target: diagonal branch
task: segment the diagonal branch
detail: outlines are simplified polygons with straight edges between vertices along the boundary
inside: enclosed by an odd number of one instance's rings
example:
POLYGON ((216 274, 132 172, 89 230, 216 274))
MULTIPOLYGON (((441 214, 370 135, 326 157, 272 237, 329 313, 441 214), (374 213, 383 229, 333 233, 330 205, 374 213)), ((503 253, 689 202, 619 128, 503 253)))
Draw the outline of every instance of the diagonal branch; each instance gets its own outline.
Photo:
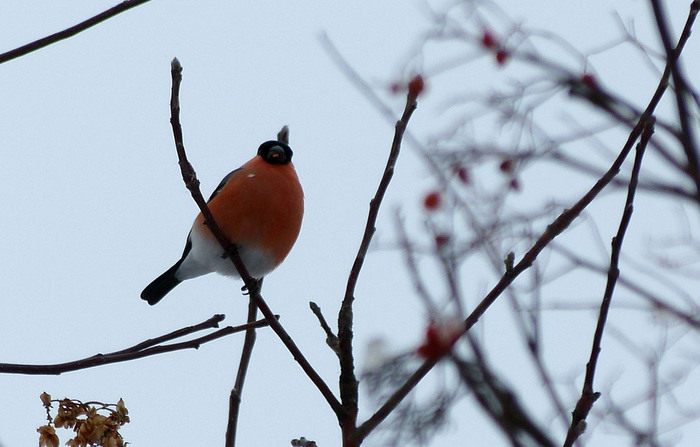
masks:
MULTIPOLYGON (((228 424, 226 434, 226 447, 234 447, 237 433, 237 425, 244 383, 256 338, 256 333, 254 327, 246 332, 238 369, 233 389, 231 391, 229 401, 229 407, 228 424)), ((254 321, 257 317, 257 308, 254 302, 250 299, 249 304, 247 322, 254 321)))
MULTIPOLYGON (((244 384, 256 339, 256 332, 254 327, 246 331, 243 347, 241 353, 241 357, 233 388, 230 393, 228 422, 225 440, 225 447, 234 447, 236 442, 237 426, 243 389, 244 384)), ((257 307, 253 300, 249 300, 248 314, 247 321, 250 322, 255 321, 257 317, 257 307)), ((282 142, 288 144, 289 142, 289 128, 285 125, 278 134, 277 139, 282 142)), ((262 287, 260 282, 259 287, 262 287)))
MULTIPOLYGON (((691 179, 695 186, 695 193, 689 196, 694 200, 700 203, 700 164, 697 146, 690 121, 690 112, 687 106, 686 99, 691 93, 684 78, 680 72, 678 61, 685 46, 691 35, 693 25, 700 10, 700 0, 695 0, 691 3, 689 13, 675 48, 671 43, 670 36, 659 0, 651 0, 655 15, 666 53, 666 64, 656 90, 645 111, 642 115, 649 115, 656 107, 668 88, 670 79, 672 79, 676 90, 675 94, 681 127, 680 132, 668 125, 669 131, 680 141, 687 159, 687 166, 680 167, 691 179)), ((575 88, 575 85, 581 83, 580 79, 569 79, 572 86, 571 93, 585 99, 595 106, 608 113, 616 120, 622 122, 628 122, 610 105, 616 105, 617 99, 597 85, 589 86, 585 88, 575 88)), ((673 165, 677 167, 677 162, 670 158, 667 151, 659 150, 660 154, 673 165)))
MULTIPOLYGON (((700 320, 693 314, 697 313, 693 310, 685 311, 663 300, 633 280, 622 277, 618 279, 618 283, 623 286, 636 295, 648 301, 649 305, 656 311, 667 313, 697 331, 700 331, 700 320)), ((558 253, 577 265, 589 270, 594 271, 598 273, 605 274, 607 269, 581 257, 565 247, 554 243, 552 246, 558 253)), ((641 185, 637 185, 638 191, 641 185)))
MULTIPOLYGON (((700 200, 700 158, 691 120, 691 113, 688 106, 687 100, 690 96, 687 81, 678 62, 680 55, 679 49, 673 47, 671 36, 661 0, 650 0, 658 30, 666 54, 667 66, 673 80, 678 117, 681 129, 680 135, 676 135, 683 147, 687 160, 687 172, 696 185, 696 200, 700 200)), ((689 20, 694 19, 700 9, 700 1, 696 0, 691 3, 689 20)), ((681 39, 686 35, 686 40, 690 32, 686 26, 681 39)))
POLYGON ((375 224, 384 195, 393 176, 394 169, 404 137, 414 140, 406 130, 408 122, 417 105, 416 100, 422 89, 423 79, 418 75, 409 84, 405 107, 400 119, 395 121, 394 112, 379 99, 369 86, 352 68, 333 45, 327 35, 322 34, 320 38, 328 53, 342 71, 359 89, 385 117, 395 123, 395 130, 393 142, 383 175, 374 197, 371 201, 364 233, 349 276, 344 297, 338 317, 338 353, 341 370, 339 383, 342 404, 352 415, 352 421, 341 423, 344 441, 349 441, 348 437, 355 437, 353 441, 343 445, 359 444, 369 432, 361 429, 356 429, 356 420, 358 392, 358 384, 354 372, 354 362, 352 350, 353 327, 353 312, 352 307, 355 289, 369 245, 376 229, 375 224))
MULTIPOLYGON (((670 70, 671 61, 667 61, 667 65, 656 89, 645 110, 639 117, 619 155, 610 168, 584 197, 570 209, 566 210, 553 222, 514 268, 506 272, 499 282, 475 309, 465 322, 466 326, 465 331, 469 329, 495 300, 512 282, 520 273, 530 267, 540 252, 574 220, 602 190, 609 183, 614 179, 634 144, 640 137, 652 118, 656 108, 667 89, 670 70)), ((681 52, 690 35, 691 30, 698 12, 698 8, 691 8, 691 10, 678 43, 673 54, 674 60, 680 57, 681 52)), ((696 1, 692 4, 700 8, 700 2, 696 1)))
MULTIPOLYGON (((652 118, 653 112, 660 99, 658 89, 653 98, 633 129, 621 151, 608 170, 582 198, 570 208, 564 211, 553 221, 517 264, 507 269, 498 282, 474 309, 464 322, 465 334, 520 274, 531 267, 541 252, 573 222, 581 213, 616 176, 619 172, 623 163, 642 133, 652 118)), ((395 392, 379 409, 358 428, 358 435, 361 439, 366 436, 388 416, 391 412, 437 363, 439 359, 425 361, 395 392)))
POLYGON ((322 328, 326 335, 326 343, 338 356, 338 338, 333 332, 322 313, 321 308, 314 302, 310 302, 309 305, 312 312, 317 318, 322 328))
POLYGON ((209 328, 216 328, 220 322, 224 320, 225 315, 221 314, 217 314, 209 319, 199 324, 179 329, 170 333, 151 339, 145 341, 126 349, 114 352, 119 354, 137 352, 152 346, 158 345, 168 341, 183 337, 192 333, 209 328))
POLYGON ((516 396, 487 366, 483 360, 477 356, 477 361, 466 361, 454 355, 450 357, 455 366, 460 377, 472 393, 477 401, 484 411, 500 429, 509 440, 513 447, 554 447, 554 444, 546 432, 539 428, 537 424, 530 417, 526 409, 522 407, 516 396))
POLYGON ((417 98, 419 91, 409 90, 404 110, 400 119, 396 122, 394 138, 384 172, 374 197, 370 202, 369 211, 363 237, 351 270, 338 318, 339 357, 341 370, 340 377, 340 388, 341 400, 346 409, 353 412, 357 411, 358 386, 354 371, 354 363, 352 347, 353 329, 353 313, 352 306, 355 289, 369 246, 376 229, 376 222, 383 199, 393 175, 395 166, 400 150, 403 136, 411 116, 417 106, 417 98))
POLYGON ((146 3, 151 0, 126 0, 121 3, 103 12, 73 26, 4 53, 0 54, 0 64, 20 57, 55 43, 73 36, 134 7, 146 3))
POLYGON ((202 213, 207 226, 233 263, 249 291, 250 297, 261 312, 271 327, 298 363, 302 369, 318 389, 339 418, 344 415, 343 407, 328 386, 310 364, 286 331, 277 320, 275 316, 260 294, 259 284, 249 273, 241 260, 236 247, 226 239, 213 217, 199 188, 199 183, 194 170, 188 160, 185 152, 181 125, 179 119, 180 106, 179 101, 179 90, 182 79, 182 66, 176 57, 171 64, 172 87, 171 96, 171 123, 179 163, 185 184, 202 213))
POLYGON ((424 378, 441 359, 438 357, 427 360, 409 377, 406 380, 387 400, 377 411, 357 428, 356 437, 360 440, 365 438, 383 421, 388 417, 391 413, 403 400, 424 378))
MULTIPOLYGON (((499 281, 465 320, 465 332, 469 330, 495 301, 521 273, 528 269, 547 245, 566 229, 609 183, 615 179, 623 163, 652 116, 657 106, 667 89, 670 70, 668 64, 666 70, 645 110, 641 113, 630 133, 627 141, 608 171, 602 175, 593 187, 570 209, 566 210, 548 226, 546 230, 526 253, 518 264, 508 268, 499 281)), ((431 359, 424 362, 387 400, 374 414, 358 427, 357 434, 358 439, 363 439, 381 423, 425 376, 438 363, 439 359, 431 359)), ((349 66, 342 58, 326 36, 322 36, 322 42, 350 79, 357 87, 383 115, 387 117, 388 109, 359 76, 349 66)), ((690 34, 697 12, 692 9, 673 55, 678 58, 690 34)), ((441 173, 429 157, 425 159, 431 165, 439 177, 441 173)), ((420 144, 411 139, 420 149, 420 144)))
MULTIPOLYGON (((476 307, 464 322, 464 332, 466 333, 521 273, 530 268, 536 259, 546 246, 568 227, 618 173, 622 164, 628 155, 642 128, 639 124, 630 135, 626 144, 611 167, 581 199, 571 208, 566 210, 549 225, 545 231, 516 265, 507 269, 498 282, 476 307)), ((368 419, 358 428, 359 438, 367 436, 372 430, 378 426, 438 362, 439 359, 426 360, 386 402, 368 419)))
POLYGON ((164 345, 160 343, 185 336, 195 332, 210 328, 216 328, 222 319, 220 315, 216 315, 205 322, 188 328, 184 328, 166 335, 152 339, 126 349, 106 354, 97 354, 84 359, 59 364, 43 365, 13 364, 0 363, 0 373, 36 375, 59 375, 66 372, 75 371, 108 364, 128 361, 163 353, 187 349, 197 349, 203 344, 234 333, 245 331, 251 328, 263 327, 268 325, 267 320, 261 320, 248 324, 237 326, 228 326, 201 337, 183 342, 164 345))
POLYGON ((644 130, 636 149, 636 155, 629 182, 628 193, 623 213, 616 236, 612 240, 612 246, 610 263, 606 287, 600 308, 598 320, 594 336, 590 358, 586 366, 586 373, 581 395, 572 414, 572 420, 564 443, 564 447, 570 447, 583 432, 585 428, 585 420, 593 405, 601 394, 593 391, 593 380, 600 352, 603 333, 615 286, 620 273, 619 268, 619 257, 621 252, 623 239, 632 216, 634 199, 637 188, 642 159, 647 145, 654 131, 654 121, 650 120, 644 130))

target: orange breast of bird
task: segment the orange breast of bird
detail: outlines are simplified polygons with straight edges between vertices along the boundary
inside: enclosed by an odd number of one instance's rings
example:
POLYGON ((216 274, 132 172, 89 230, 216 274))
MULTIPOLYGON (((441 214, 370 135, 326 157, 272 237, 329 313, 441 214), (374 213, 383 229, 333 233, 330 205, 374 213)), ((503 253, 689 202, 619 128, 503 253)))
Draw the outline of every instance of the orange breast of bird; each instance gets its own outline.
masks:
MULTIPOLYGON (((304 211, 303 192, 293 164, 275 165, 266 162, 260 156, 256 156, 235 172, 223 188, 208 204, 216 222, 229 241, 249 249, 261 250, 273 260, 275 268, 287 256, 296 240, 300 230, 304 211)), ((202 226, 203 232, 213 238, 210 231, 204 227, 202 213, 197 216, 196 224, 202 226)))

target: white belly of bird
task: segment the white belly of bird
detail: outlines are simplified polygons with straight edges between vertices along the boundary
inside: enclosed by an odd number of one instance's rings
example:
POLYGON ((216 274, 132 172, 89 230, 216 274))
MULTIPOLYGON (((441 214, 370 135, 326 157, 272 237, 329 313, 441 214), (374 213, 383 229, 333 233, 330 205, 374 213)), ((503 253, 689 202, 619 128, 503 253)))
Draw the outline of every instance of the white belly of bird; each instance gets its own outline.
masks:
MULTIPOLYGON (((214 272, 224 275, 238 278, 239 275, 230 259, 223 257, 223 250, 216 240, 204 237, 197 231, 192 231, 190 236, 192 245, 189 253, 178 270, 176 275, 178 279, 183 280, 194 278, 206 274, 214 272)), ((260 250, 248 247, 239 247, 239 254, 249 273, 255 278, 260 278, 275 268, 274 261, 271 256, 260 250)))

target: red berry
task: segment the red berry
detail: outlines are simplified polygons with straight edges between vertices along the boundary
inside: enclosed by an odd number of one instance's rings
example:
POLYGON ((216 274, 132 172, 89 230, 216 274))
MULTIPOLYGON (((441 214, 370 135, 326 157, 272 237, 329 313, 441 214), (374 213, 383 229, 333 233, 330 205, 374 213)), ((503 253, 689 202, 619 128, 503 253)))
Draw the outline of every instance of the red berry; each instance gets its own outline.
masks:
POLYGON ((486 30, 485 30, 482 36, 481 42, 484 47, 487 48, 493 48, 497 46, 497 41, 495 37, 490 31, 486 30))
POLYGON ((511 54, 507 51, 502 49, 497 51, 496 56, 496 60, 499 65, 504 65, 507 61, 511 54))
POLYGON ((447 234, 438 234, 436 235, 435 236, 435 242, 436 246, 438 249, 442 249, 445 245, 447 245, 451 237, 447 234))
POLYGON ((421 357, 429 359, 436 359, 450 352, 451 348, 461 336, 463 331, 463 324, 458 320, 448 320, 441 323, 430 322, 426 329, 424 341, 422 345, 418 347, 417 352, 421 357))
POLYGON ((429 359, 440 357, 442 354, 442 350, 440 344, 437 340, 437 328, 431 323, 426 330, 425 339, 424 343, 418 347, 417 352, 421 357, 429 359))
POLYGON ((421 75, 417 75, 409 81, 408 86, 409 95, 416 97, 423 92, 425 86, 423 77, 421 75))
POLYGON ((430 211, 433 211, 437 209, 441 206, 442 200, 441 194, 437 191, 434 191, 427 194, 424 198, 424 208, 430 211))
POLYGON ((580 81, 590 87, 595 87, 596 85, 596 80, 592 73, 584 73, 580 81))
POLYGON ((509 174, 513 172, 514 168, 514 161, 511 159, 506 159, 501 162, 499 166, 499 170, 505 173, 509 174))
POLYGON ((517 178, 512 178, 509 183, 509 188, 512 190, 516 191, 520 191, 521 185, 520 187, 520 183, 517 178))
POLYGON ((456 170, 456 174, 460 182, 464 184, 469 184, 470 182, 470 175, 468 170, 464 167, 458 167, 456 170))

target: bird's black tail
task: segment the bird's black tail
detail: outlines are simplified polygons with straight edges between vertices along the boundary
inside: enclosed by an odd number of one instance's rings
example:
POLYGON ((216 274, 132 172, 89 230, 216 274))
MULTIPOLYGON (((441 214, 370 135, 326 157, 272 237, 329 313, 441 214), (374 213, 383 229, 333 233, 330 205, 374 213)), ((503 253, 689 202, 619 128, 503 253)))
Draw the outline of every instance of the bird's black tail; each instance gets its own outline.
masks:
POLYGON ((154 305, 157 303, 168 293, 182 281, 176 278, 175 274, 181 263, 181 261, 174 265, 148 285, 142 292, 140 296, 142 299, 147 301, 149 305, 154 305))

